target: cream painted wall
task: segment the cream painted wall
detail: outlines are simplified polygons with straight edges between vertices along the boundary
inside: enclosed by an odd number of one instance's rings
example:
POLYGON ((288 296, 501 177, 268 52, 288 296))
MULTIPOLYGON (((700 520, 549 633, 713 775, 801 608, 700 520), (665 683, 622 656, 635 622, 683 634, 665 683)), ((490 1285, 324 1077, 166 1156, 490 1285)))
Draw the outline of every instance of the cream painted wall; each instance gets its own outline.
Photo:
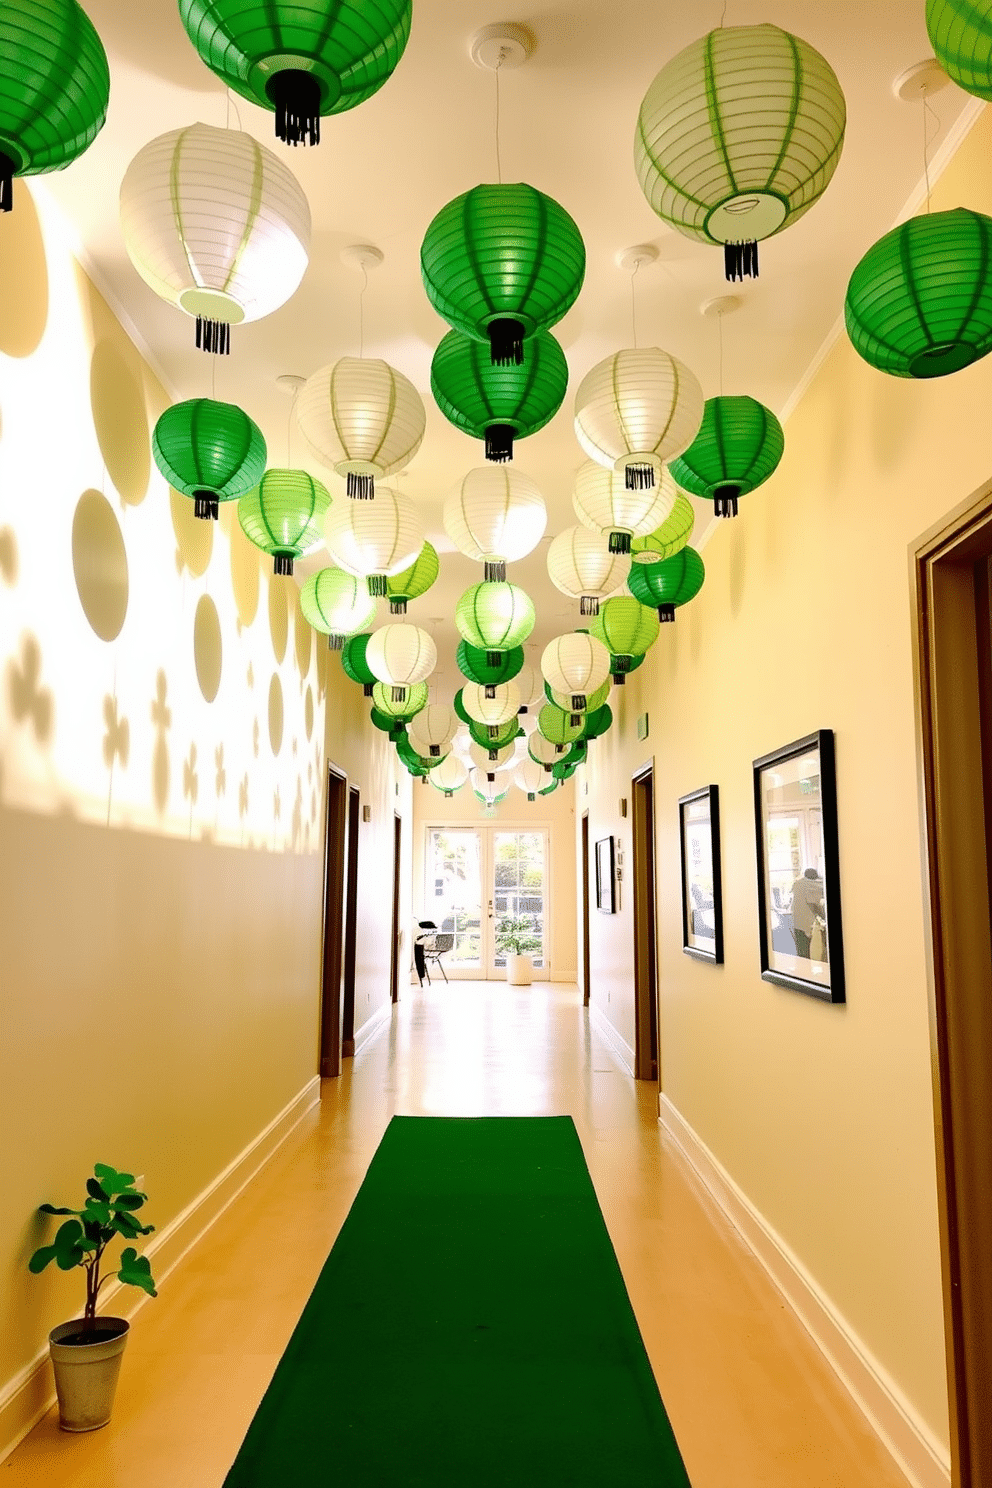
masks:
MULTIPOLYGON (((669 628, 620 698, 618 728, 591 753, 585 779, 577 775, 579 811, 588 800, 592 837, 630 830, 617 819, 616 797, 650 751, 656 762, 662 1080, 665 1093, 804 1265, 939 1442, 948 1434, 938 1241, 911 643, 913 620, 906 551, 913 540, 992 475, 988 410, 992 393, 992 360, 936 382, 889 379, 862 363, 842 336, 787 423, 784 463, 766 487, 743 500, 739 519, 721 524, 705 550, 707 580, 700 598, 669 628), (821 726, 835 729, 847 1004, 836 1008, 772 986, 759 979, 751 761, 821 726), (721 788, 726 964, 716 969, 681 954, 677 797, 712 781, 721 788), (634 720, 647 710, 651 737, 639 744, 634 720)), ((611 920, 593 914, 593 998, 632 1042, 630 911, 611 920)), ((962 204, 992 212, 992 116, 986 110, 934 192, 934 209, 962 204)))
MULTIPOLYGON (((395 802, 408 814, 410 792, 353 700, 354 689, 299 615, 295 588, 244 540, 229 506, 218 524, 196 522, 189 503, 169 493, 150 458, 150 427, 170 400, 68 251, 64 228, 42 188, 35 198, 18 181, 15 210, 0 235, 0 1187, 0 1392, 42 1350, 49 1327, 80 1310, 79 1276, 28 1276, 27 1258, 52 1228, 36 1214, 39 1202, 77 1203, 94 1160, 111 1162, 145 1176, 149 1218, 160 1229, 181 1212, 312 1079, 317 1070, 326 756, 338 757, 358 773, 373 813, 361 855, 365 892, 391 872, 392 836, 383 835, 395 802)), ((388 941, 365 924, 360 984, 367 1009, 388 997, 388 941)))

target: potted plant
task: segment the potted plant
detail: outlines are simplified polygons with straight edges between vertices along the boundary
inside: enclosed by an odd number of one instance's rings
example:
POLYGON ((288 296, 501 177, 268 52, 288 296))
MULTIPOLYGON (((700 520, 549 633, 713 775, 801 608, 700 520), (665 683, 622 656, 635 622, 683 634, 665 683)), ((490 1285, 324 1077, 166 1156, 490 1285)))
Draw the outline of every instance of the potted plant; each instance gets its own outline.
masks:
POLYGON ((117 1236, 129 1241, 152 1232, 154 1226, 142 1226, 135 1216, 148 1197, 134 1187, 135 1177, 103 1164, 96 1164, 93 1177, 87 1180, 87 1199, 81 1210, 42 1204, 40 1213, 73 1216, 59 1227, 52 1244, 38 1248, 29 1261, 30 1272, 38 1274, 54 1261, 62 1272, 81 1267, 86 1275, 86 1297, 83 1317, 58 1325, 49 1335, 62 1429, 79 1432, 97 1429, 109 1421, 129 1325, 125 1319, 95 1314, 100 1290, 113 1276, 126 1285, 137 1286, 153 1297, 157 1295, 148 1260, 129 1245, 122 1251, 118 1270, 100 1273, 106 1248, 117 1236))
POLYGON ((496 923, 496 952, 506 956, 507 981, 511 986, 530 985, 532 981, 533 966, 531 953, 542 948, 542 939, 535 934, 534 918, 530 916, 504 916, 496 923))

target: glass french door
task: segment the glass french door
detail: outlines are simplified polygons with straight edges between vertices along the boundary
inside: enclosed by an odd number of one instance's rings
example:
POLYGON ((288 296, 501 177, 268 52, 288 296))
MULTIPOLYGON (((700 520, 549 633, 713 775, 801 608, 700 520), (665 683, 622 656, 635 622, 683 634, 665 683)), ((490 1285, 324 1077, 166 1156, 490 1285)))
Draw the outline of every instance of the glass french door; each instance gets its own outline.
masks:
POLYGON ((435 921, 440 932, 453 935, 452 948, 444 954, 448 977, 476 979, 503 979, 513 940, 532 958, 536 980, 549 978, 549 945, 547 921, 549 844, 547 831, 481 827, 428 827, 425 846, 424 901, 423 917, 435 921))

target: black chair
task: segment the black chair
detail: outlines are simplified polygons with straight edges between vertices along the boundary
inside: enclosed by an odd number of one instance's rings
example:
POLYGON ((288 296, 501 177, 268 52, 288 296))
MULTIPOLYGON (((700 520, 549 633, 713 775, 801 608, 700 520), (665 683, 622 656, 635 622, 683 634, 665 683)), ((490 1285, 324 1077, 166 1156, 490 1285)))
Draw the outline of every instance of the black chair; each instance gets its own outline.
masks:
POLYGON ((420 929, 423 933, 418 936, 415 950, 415 965, 422 984, 422 975, 427 975, 428 984, 432 984, 427 964, 432 960, 441 971, 445 981, 449 982, 440 957, 452 949, 454 942, 454 934, 440 931, 433 921, 418 921, 420 929), (416 954, 417 948, 422 953, 420 958, 416 954), (421 972, 421 956, 423 963, 423 974, 421 972))

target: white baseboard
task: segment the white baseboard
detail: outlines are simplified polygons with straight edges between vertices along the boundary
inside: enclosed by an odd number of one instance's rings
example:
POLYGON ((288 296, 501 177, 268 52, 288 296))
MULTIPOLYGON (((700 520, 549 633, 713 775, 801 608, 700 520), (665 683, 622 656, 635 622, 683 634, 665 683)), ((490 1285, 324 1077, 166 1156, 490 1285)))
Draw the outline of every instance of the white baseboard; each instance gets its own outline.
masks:
POLYGON ((390 1025, 393 1008, 391 1002, 387 1002, 384 1006, 377 1010, 355 1033, 355 1046, 354 1053, 356 1058, 365 1049, 390 1025))
POLYGON ((950 1488, 951 1470, 948 1450, 934 1435, 894 1381, 830 1301, 789 1246, 758 1211, 664 1093, 660 1099, 660 1123, 716 1203, 792 1309, 914 1488, 950 1488))
MULTIPOLYGON (((159 1288, 185 1256, 231 1205, 320 1099, 320 1079, 315 1076, 287 1105, 191 1203, 143 1247, 143 1253, 155 1262, 156 1284, 159 1288)), ((0 1462, 8 1456, 56 1402, 55 1392, 47 1346, 0 1390, 0 1462)), ((118 1305, 117 1314, 131 1319, 148 1299, 146 1295, 111 1281, 101 1296, 100 1311, 108 1312, 116 1298, 127 1295, 127 1305, 118 1305)))
POLYGON ((589 1008, 590 1022, 595 1029, 610 1045, 630 1075, 634 1075, 635 1056, 634 1051, 603 1013, 594 1003, 590 1003, 589 1008))

